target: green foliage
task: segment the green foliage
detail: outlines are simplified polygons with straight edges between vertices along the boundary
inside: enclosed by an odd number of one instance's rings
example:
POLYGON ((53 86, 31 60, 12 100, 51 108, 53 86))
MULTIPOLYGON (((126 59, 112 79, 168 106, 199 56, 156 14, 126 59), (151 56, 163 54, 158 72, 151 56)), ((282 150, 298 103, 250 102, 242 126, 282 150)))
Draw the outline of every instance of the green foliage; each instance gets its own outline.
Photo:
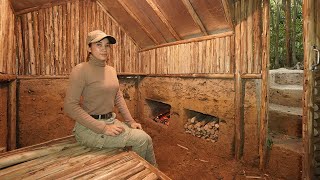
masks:
MULTIPOLYGON (((278 54, 279 58, 280 67, 285 67, 286 57, 287 50, 286 50, 285 17, 285 8, 283 4, 282 5, 283 0, 270 0, 270 16, 271 20, 270 29, 270 67, 271 69, 275 68, 275 63, 276 53, 278 54), (279 27, 279 31, 276 30, 277 9, 280 13, 278 23, 279 27), (279 42, 277 46, 276 39, 277 33, 279 36, 279 42), (278 52, 275 51, 278 46, 278 52)), ((292 41, 292 37, 294 29, 292 24, 293 18, 293 0, 291 0, 291 46, 295 46, 296 58, 298 62, 303 62, 303 23, 302 4, 302 0, 296 0, 297 9, 296 20, 296 25, 295 29, 296 35, 296 41, 294 42, 292 41)))

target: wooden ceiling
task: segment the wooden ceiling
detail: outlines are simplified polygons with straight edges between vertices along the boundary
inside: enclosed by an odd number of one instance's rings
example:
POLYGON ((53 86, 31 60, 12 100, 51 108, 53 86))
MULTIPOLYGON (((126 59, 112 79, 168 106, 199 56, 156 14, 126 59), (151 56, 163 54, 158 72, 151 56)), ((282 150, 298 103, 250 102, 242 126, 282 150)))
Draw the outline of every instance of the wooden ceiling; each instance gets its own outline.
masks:
MULTIPOLYGON (((230 14, 230 0, 97 0, 99 4, 105 8, 106 10, 123 28, 136 42, 141 48, 147 48, 171 42, 215 34, 222 32, 232 31, 233 29, 230 14)), ((18 13, 41 7, 49 6, 55 4, 66 2, 66 0, 61 1, 47 0, 11 0, 14 10, 18 13)))

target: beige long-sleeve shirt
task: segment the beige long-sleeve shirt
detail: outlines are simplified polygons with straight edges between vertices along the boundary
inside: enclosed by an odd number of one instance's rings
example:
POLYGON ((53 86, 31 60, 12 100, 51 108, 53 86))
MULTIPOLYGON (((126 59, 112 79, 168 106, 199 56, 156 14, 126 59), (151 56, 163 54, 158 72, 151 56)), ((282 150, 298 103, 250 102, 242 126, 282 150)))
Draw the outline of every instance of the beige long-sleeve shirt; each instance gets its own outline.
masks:
POLYGON ((94 115, 105 114, 113 111, 115 105, 117 107, 127 123, 135 122, 128 109, 122 94, 119 88, 119 83, 115 69, 113 67, 106 65, 105 61, 98 60, 91 55, 88 62, 84 62, 79 64, 72 69, 69 80, 70 80, 65 99, 64 106, 64 110, 68 116, 75 120, 79 123, 97 133, 102 133, 106 125, 104 121, 99 121, 91 117, 90 115, 94 115), (80 97, 83 96, 82 108, 80 105, 80 97))

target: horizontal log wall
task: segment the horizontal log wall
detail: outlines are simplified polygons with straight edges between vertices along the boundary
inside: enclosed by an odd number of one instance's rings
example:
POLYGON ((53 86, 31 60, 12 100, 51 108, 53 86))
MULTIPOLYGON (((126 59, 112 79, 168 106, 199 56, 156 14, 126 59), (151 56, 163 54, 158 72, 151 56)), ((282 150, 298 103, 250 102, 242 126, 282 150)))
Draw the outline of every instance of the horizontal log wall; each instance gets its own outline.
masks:
POLYGON ((233 73, 234 69, 234 39, 233 35, 223 37, 215 38, 198 42, 190 42, 182 44, 175 45, 163 47, 158 48, 140 52, 139 55, 139 67, 140 73, 161 74, 172 74, 195 73, 215 73, 228 74, 233 73))
POLYGON ((111 60, 110 64, 116 68, 118 72, 137 72, 137 52, 139 47, 134 42, 118 25, 115 21, 113 21, 100 5, 94 1, 88 0, 76 0, 64 4, 38 10, 24 14, 18 15, 16 19, 16 31, 17 41, 18 75, 60 75, 69 74, 72 68, 76 65, 86 60, 87 52, 86 41, 87 33, 96 29, 100 29, 111 35, 115 36, 118 42, 113 48, 111 55, 111 60))
POLYGON ((0 19, 0 74, 16 74, 15 52, 14 33, 14 17, 15 19, 9 0, 0 0, 0 10, 1 14, 0 19))

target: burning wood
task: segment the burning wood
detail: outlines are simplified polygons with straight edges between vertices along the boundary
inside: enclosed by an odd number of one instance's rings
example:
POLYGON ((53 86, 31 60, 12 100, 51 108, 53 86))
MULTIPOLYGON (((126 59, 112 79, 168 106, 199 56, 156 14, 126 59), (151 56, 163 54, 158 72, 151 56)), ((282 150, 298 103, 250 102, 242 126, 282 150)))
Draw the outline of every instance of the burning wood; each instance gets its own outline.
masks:
POLYGON ((168 126, 169 125, 170 115, 170 111, 160 114, 154 118, 153 119, 154 121, 160 123, 164 124, 168 126))
POLYGON ((189 121, 184 125, 185 131, 187 133, 192 134, 192 135, 200 138, 205 139, 208 141, 215 142, 218 140, 219 127, 219 123, 218 119, 212 117, 206 116, 208 117, 200 116, 196 116, 187 120, 189 121))

